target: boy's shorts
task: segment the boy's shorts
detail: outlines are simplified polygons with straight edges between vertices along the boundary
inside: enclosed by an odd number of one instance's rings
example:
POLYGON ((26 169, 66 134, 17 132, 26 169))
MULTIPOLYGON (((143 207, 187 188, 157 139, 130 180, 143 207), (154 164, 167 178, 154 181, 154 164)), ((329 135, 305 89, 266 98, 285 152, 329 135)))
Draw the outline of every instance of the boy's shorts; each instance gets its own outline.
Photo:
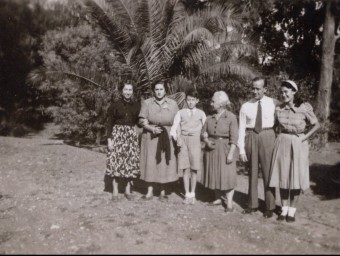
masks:
POLYGON ((178 154, 178 168, 181 169, 187 169, 189 168, 193 170, 199 170, 201 165, 200 161, 201 157, 201 148, 200 135, 196 135, 192 136, 181 135, 181 144, 180 150, 178 154))

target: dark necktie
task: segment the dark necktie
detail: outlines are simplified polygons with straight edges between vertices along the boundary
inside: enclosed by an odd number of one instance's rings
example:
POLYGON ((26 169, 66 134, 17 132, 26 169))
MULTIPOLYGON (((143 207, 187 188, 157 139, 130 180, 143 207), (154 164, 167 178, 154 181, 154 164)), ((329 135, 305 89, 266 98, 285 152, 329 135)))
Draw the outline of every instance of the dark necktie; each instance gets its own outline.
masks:
POLYGON ((259 100, 258 105, 258 106, 256 118, 254 131, 257 133, 260 133, 262 129, 262 110, 261 103, 259 100))

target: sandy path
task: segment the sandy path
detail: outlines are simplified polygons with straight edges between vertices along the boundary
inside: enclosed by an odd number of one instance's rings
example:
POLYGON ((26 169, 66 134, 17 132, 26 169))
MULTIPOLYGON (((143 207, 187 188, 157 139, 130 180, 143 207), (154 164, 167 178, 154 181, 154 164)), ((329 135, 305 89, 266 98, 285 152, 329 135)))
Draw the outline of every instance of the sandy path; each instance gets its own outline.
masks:
MULTIPOLYGON (((173 192, 168 203, 162 203, 156 198, 146 203, 137 201, 129 202, 124 198, 119 202, 113 204, 108 193, 103 192, 103 170, 105 166, 105 154, 65 145, 60 141, 50 139, 55 131, 52 125, 48 131, 26 138, 0 137, 0 254, 7 254, 65 254, 131 253, 136 254, 158 253, 183 254, 240 254, 272 254, 276 253, 293 254, 340 254, 340 187, 329 181, 329 175, 333 170, 333 165, 340 161, 338 148, 327 151, 311 153, 311 190, 301 196, 300 207, 297 217, 297 221, 293 224, 276 222, 276 218, 264 219, 260 211, 248 217, 240 213, 246 198, 248 176, 239 174, 235 198, 236 213, 225 214, 222 207, 209 207, 205 204, 212 196, 211 191, 199 187, 197 194, 199 201, 193 206, 183 205, 180 195, 183 188, 173 183, 173 192)), ((136 183, 135 192, 138 196, 145 191, 142 183, 136 183)), ((259 187, 260 198, 263 199, 262 183, 259 187)))

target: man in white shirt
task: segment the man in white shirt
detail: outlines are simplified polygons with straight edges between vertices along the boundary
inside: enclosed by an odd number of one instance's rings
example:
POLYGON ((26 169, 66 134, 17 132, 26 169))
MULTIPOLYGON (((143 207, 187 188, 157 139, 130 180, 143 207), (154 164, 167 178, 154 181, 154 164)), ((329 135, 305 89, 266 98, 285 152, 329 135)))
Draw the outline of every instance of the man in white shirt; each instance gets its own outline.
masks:
POLYGON ((267 79, 258 77, 253 79, 252 84, 252 91, 254 95, 254 98, 248 101, 241 106, 239 117, 239 137, 238 144, 241 161, 247 164, 250 169, 249 179, 248 200, 248 207, 241 213, 249 214, 258 210, 258 178, 259 164, 261 165, 262 175, 264 184, 265 200, 266 209, 264 213, 264 218, 269 218, 273 216, 273 212, 275 208, 275 190, 269 187, 270 166, 275 139, 275 133, 273 129, 274 123, 275 106, 278 104, 278 101, 265 95, 267 88, 267 79))

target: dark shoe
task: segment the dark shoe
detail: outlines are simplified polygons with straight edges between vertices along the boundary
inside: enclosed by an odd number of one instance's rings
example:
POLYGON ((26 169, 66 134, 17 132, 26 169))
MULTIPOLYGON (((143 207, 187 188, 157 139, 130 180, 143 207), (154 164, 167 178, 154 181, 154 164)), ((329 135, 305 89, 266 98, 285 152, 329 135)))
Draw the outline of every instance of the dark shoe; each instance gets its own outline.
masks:
POLYGON ((212 202, 208 203, 208 206, 215 206, 222 205, 222 200, 220 199, 218 199, 212 202))
POLYGON ((243 210, 242 213, 243 214, 250 214, 255 212, 259 209, 255 208, 247 208, 243 210))
POLYGON ((153 199, 153 196, 146 197, 148 196, 144 195, 140 198, 140 200, 145 201, 149 201, 153 199))
POLYGON ((264 218, 271 218, 273 215, 273 210, 266 210, 264 214, 263 213, 264 218))
POLYGON ((225 212, 228 213, 234 212, 234 207, 230 208, 225 208, 225 212))
POLYGON ((124 195, 128 201, 134 201, 135 199, 135 197, 131 194, 124 193, 124 195))
POLYGON ((283 215, 279 215, 277 219, 279 221, 284 221, 286 218, 287 217, 283 215))
POLYGON ((168 196, 166 195, 160 195, 159 198, 160 201, 163 202, 167 202, 168 200, 168 196))
POLYGON ((292 216, 287 216, 286 221, 289 222, 295 222, 295 216, 291 217, 292 216))
POLYGON ((110 199, 114 202, 120 201, 119 200, 119 196, 117 195, 112 195, 112 199, 110 199))

